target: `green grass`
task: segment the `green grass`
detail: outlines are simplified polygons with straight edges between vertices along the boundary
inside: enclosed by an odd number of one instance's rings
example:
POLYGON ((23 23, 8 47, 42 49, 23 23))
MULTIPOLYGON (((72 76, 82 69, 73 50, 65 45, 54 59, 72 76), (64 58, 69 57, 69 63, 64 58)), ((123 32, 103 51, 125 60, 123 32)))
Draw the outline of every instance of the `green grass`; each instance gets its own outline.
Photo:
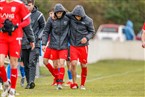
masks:
MULTIPOLYGON (((19 83, 20 81, 18 80, 17 88, 17 92, 21 95, 17 97, 144 97, 145 89, 144 81, 145 82, 144 77, 145 79, 144 71, 145 67, 144 66, 144 61, 123 60, 103 60, 105 61, 100 61, 94 64, 89 64, 88 67, 88 75, 86 85, 87 90, 85 91, 79 90, 81 89, 76 90, 72 90, 68 87, 64 87, 64 89, 62 90, 56 90, 56 87, 54 86, 50 86, 53 80, 53 78, 50 74, 45 67, 41 67, 40 71, 41 73, 41 77, 37 79, 36 80, 36 88, 32 90, 27 90, 21 87, 20 87, 19 83)), ((78 66, 78 69, 77 71, 80 75, 80 66, 78 66)), ((67 75, 66 73, 65 79, 67 80, 67 75)), ((78 84, 80 81, 80 79, 78 79, 78 84)))

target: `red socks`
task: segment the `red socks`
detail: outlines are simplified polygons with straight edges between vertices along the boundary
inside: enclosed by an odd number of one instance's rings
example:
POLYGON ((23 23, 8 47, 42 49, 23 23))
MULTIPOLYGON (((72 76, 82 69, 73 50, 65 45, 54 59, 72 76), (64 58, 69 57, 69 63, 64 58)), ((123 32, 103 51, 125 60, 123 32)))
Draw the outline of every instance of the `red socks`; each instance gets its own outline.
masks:
POLYGON ((14 89, 16 88, 16 85, 18 73, 17 69, 11 69, 11 88, 14 89))
POLYGON ((7 81, 7 76, 6 71, 4 66, 2 66, 1 68, 0 66, 1 77, 4 83, 5 82, 7 81))
POLYGON ((64 68, 60 68, 59 77, 62 81, 64 79, 65 69, 64 68))
POLYGON ((81 79, 81 85, 85 86, 84 85, 86 81, 87 73, 87 68, 82 68, 81 79))
POLYGON ((57 84, 62 84, 63 82, 65 71, 65 69, 63 68, 59 68, 58 76, 57 80, 57 84))
POLYGON ((51 67, 53 66, 49 63, 46 65, 45 65, 52 75, 55 77, 55 74, 54 67, 51 67))

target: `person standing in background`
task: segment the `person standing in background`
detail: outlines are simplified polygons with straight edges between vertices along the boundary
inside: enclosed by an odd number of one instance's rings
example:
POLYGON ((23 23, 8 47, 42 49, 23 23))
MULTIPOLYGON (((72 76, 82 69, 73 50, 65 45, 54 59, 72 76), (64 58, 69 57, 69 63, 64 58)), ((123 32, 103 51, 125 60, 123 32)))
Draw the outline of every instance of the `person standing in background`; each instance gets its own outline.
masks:
POLYGON ((27 49, 22 49, 23 61, 25 68, 25 72, 27 84, 28 85, 24 88, 27 89, 33 89, 35 86, 35 82, 34 84, 36 72, 36 65, 38 61, 39 57, 40 45, 40 41, 42 37, 42 34, 44 33, 42 33, 45 26, 45 20, 44 16, 38 9, 35 5, 35 0, 27 0, 27 4, 28 8, 29 9, 31 13, 30 18, 31 16, 31 26, 34 33, 35 39, 35 46, 34 50, 31 50, 31 48, 27 49))

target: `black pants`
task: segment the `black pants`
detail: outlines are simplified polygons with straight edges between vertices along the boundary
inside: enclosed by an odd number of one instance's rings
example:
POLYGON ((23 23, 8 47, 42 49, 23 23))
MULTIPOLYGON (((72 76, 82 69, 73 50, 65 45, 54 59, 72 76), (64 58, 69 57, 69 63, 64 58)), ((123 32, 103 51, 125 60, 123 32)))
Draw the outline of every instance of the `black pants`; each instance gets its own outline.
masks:
POLYGON ((24 64, 25 70, 26 80, 29 85, 30 83, 35 81, 35 77, 36 69, 37 62, 39 59, 39 49, 41 48, 35 48, 34 50, 28 49, 23 49, 22 52, 22 59, 24 64))

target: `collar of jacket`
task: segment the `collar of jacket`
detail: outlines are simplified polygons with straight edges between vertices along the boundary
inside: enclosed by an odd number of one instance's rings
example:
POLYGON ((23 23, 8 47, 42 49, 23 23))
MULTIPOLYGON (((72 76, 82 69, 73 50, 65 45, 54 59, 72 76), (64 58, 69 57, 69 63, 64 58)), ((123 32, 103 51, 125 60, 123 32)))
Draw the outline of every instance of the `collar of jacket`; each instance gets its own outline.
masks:
POLYGON ((33 13, 37 11, 38 9, 37 5, 36 7, 35 5, 31 13, 33 13))

